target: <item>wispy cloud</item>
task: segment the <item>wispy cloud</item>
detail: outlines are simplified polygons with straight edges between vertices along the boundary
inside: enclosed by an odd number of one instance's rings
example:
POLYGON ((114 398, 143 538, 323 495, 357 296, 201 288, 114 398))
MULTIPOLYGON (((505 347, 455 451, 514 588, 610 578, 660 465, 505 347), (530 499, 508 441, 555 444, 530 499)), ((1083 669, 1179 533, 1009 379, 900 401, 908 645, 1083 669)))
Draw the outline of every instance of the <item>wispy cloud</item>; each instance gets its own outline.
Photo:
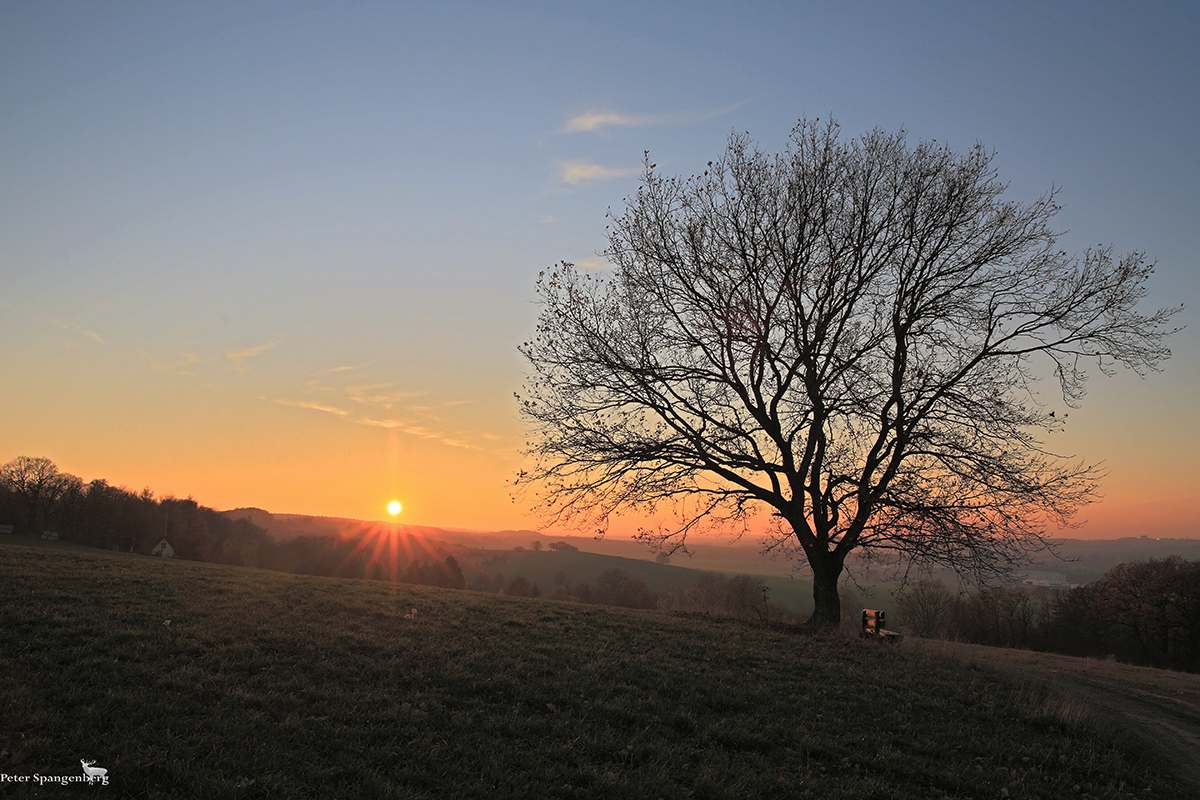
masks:
POLYGON ((475 450, 483 449, 477 446, 467 443, 452 435, 448 435, 416 423, 410 420, 387 418, 380 419, 363 417, 358 420, 363 424, 397 431, 420 438, 435 441, 446 446, 475 450))
POLYGON ((704 111, 649 114, 631 114, 615 111, 589 111, 578 114, 568 119, 559 131, 565 133, 595 132, 611 127, 639 127, 695 123, 718 117, 736 110, 744 103, 736 103, 722 108, 704 111))
POLYGON ((300 401, 281 399, 276 399, 276 403, 291 407, 321 411, 343 417, 348 416, 349 412, 343 409, 313 401, 300 401))
POLYGON ((395 389, 396 383, 380 383, 374 384, 348 386, 343 389, 349 400, 365 405, 381 405, 385 408, 389 409, 394 405, 405 399, 426 395, 427 391, 415 390, 405 390, 395 389))
POLYGON ((100 344, 106 344, 103 338, 98 334, 89 330, 85 329, 77 324, 68 322, 61 320, 52 318, 51 322, 61 329, 79 334, 89 338, 100 344))
POLYGON ((575 116, 567 120, 561 130, 566 133, 592 132, 608 127, 639 127, 649 125, 663 124, 665 120, 664 115, 635 115, 612 111, 589 111, 575 116))
POLYGON ((146 353, 151 369, 155 371, 164 372, 182 376, 196 376, 197 372, 194 368, 210 359, 197 354, 183 351, 166 354, 146 353))
POLYGON ((412 421, 408 420, 389 418, 376 419, 378 418, 360 417, 359 422, 371 426, 397 430, 409 433, 425 438, 431 438, 436 435, 421 426, 415 425, 412 421))
POLYGON ((601 181, 625 177, 638 174, 642 171, 640 167, 612 167, 596 164, 590 161, 577 160, 559 163, 559 181, 570 186, 580 186, 601 181))
POLYGON ((248 360, 270 350, 278 346, 281 342, 275 341, 239 351, 235 351, 226 353, 226 357, 231 363, 231 368, 240 373, 246 372, 249 369, 248 360))
MULTIPOLYGON (((280 405, 332 414, 350 424, 381 428, 441 446, 481 451, 495 445, 483 436, 469 429, 471 425, 447 421, 446 416, 454 416, 455 410, 478 403, 475 398, 436 398, 429 390, 409 388, 399 381, 373 381, 360 371, 361 366, 337 366, 317 372, 299 389, 293 393, 293 399, 278 396, 261 398, 280 405)), ((242 363, 279 343, 274 343, 226 355, 233 363, 242 363)))
POLYGON ((315 373, 317 375, 323 375, 357 370, 367 365, 365 364, 360 364, 358 365, 347 365, 334 367, 315 373))

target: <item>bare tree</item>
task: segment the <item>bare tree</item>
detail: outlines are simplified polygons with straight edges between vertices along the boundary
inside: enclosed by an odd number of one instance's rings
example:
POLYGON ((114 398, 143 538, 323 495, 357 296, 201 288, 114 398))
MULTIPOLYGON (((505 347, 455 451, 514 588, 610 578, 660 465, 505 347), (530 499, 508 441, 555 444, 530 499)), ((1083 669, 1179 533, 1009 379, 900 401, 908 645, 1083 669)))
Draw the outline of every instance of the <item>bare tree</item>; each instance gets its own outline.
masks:
POLYGON ((1051 453, 1039 437, 1064 423, 1037 395, 1038 378, 1052 374, 1065 406, 1074 407, 1084 395, 1086 365, 1109 374, 1118 364, 1144 374, 1170 355, 1162 343, 1175 308, 1144 315, 1136 309, 1153 268, 1139 252, 1115 259, 1110 247, 1071 256, 1058 248, 1049 222, 1057 210, 1054 191, 1029 204, 1006 201, 989 154, 979 145, 963 155, 929 141, 910 146, 904 133, 871 132, 844 144, 835 125, 801 121, 782 154, 761 154, 745 136, 733 136, 723 157, 691 178, 662 177, 647 158, 643 185, 609 227, 610 274, 589 274, 564 263, 539 276, 541 311, 535 338, 520 348, 532 367, 519 406, 532 428, 531 465, 517 480, 537 485, 550 518, 592 523, 602 531, 613 512, 674 505, 678 524, 640 533, 661 548, 675 549, 697 525, 746 526, 754 513, 768 511, 775 536, 801 548, 814 574, 814 623, 835 624, 841 619, 837 584, 847 555, 858 548, 896 553, 908 563, 944 562, 963 572, 1010 567, 1046 543, 1047 524, 1063 525, 1094 496, 1098 470, 1051 453))
POLYGON ((59 514, 64 496, 74 502, 82 493, 82 481, 77 477, 60 471, 49 458, 20 456, 0 467, 0 482, 14 500, 23 531, 32 534, 37 533, 51 525, 59 514))
POLYGON ((944 635, 957 600, 956 595, 940 583, 930 580, 922 580, 908 586, 901 595, 897 605, 905 624, 911 627, 916 635, 923 638, 931 638, 944 635))

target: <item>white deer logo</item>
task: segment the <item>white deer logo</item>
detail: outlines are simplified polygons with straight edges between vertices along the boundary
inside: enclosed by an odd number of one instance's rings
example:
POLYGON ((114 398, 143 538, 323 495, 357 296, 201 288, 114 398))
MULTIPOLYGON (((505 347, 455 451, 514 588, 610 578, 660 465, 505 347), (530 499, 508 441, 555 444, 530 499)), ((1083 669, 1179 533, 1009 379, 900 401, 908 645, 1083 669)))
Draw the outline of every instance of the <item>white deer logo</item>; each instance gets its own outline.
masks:
POLYGON ((101 779, 105 779, 108 771, 104 768, 93 767, 94 761, 81 760, 81 764, 86 775, 92 778, 101 779))

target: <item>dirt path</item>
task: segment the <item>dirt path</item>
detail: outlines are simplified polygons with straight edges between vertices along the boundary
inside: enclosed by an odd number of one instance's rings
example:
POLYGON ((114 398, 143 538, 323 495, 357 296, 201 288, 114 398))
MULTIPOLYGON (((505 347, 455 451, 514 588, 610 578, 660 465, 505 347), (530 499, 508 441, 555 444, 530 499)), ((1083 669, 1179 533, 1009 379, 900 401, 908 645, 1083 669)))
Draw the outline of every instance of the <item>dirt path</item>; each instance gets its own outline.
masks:
POLYGON ((1169 773, 1191 792, 1200 798, 1200 703, 1188 698, 1131 684, 1127 682, 1084 675, 1069 671, 1030 668, 1031 674, 1040 677, 1054 690, 1078 698, 1122 728, 1133 742, 1162 763, 1169 773))
POLYGON ((1045 684, 1054 691, 1077 700, 1124 731, 1131 741, 1161 763, 1166 771, 1193 795, 1200 798, 1200 675, 1173 672, 1104 661, 1025 651, 984 648, 967 645, 952 645, 957 655, 1011 670, 1045 684))

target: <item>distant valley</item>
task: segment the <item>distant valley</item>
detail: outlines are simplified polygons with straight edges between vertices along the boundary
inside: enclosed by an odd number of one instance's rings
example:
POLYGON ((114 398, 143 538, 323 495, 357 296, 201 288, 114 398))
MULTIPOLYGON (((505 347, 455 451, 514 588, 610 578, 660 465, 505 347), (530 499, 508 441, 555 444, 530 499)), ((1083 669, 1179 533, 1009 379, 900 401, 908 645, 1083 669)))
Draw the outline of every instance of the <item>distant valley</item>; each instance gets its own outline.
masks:
MULTIPOLYGON (((535 541, 546 547, 553 542, 565 542, 581 552, 655 563, 655 554, 646 544, 613 535, 603 538, 548 534, 530 530, 479 531, 290 514, 276 514, 257 508, 241 508, 222 512, 234 519, 247 518, 280 542, 303 536, 358 538, 384 527, 423 540, 447 553, 469 550, 532 550, 535 541)), ((1115 539, 1061 539, 1057 556, 1045 556, 1027 569, 1059 573, 1071 584, 1093 582, 1118 563, 1177 555, 1189 560, 1200 560, 1200 539, 1130 537, 1115 539)), ((675 554, 668 565, 703 571, 788 578, 807 578, 807 567, 792 560, 763 554, 761 544, 749 537, 737 542, 713 537, 688 542, 689 555, 675 554)), ((869 583, 888 582, 890 575, 888 568, 859 566, 855 576, 869 583)), ((949 584, 955 582, 951 573, 933 576, 949 584)))

